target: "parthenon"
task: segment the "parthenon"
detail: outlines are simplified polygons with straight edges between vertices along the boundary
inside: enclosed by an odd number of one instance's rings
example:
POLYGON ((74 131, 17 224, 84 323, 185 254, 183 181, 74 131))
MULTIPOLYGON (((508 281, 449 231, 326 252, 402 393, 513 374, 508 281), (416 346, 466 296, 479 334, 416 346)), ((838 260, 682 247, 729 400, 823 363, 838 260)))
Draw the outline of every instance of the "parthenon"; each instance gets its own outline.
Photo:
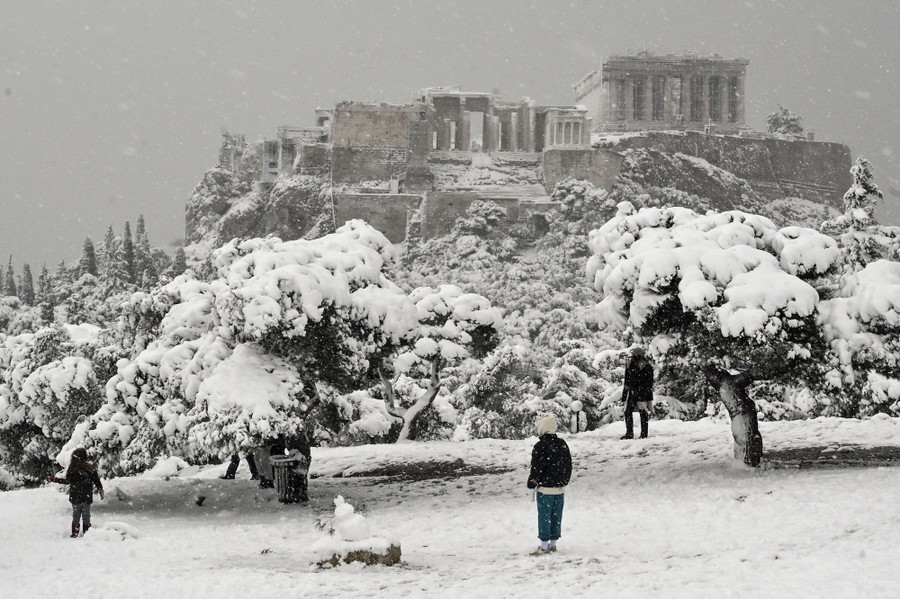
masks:
POLYGON ((745 123, 744 107, 746 71, 749 61, 741 58, 727 59, 717 54, 703 55, 688 53, 659 55, 645 52, 635 54, 612 56, 602 63, 601 69, 591 72, 574 85, 576 102, 586 106, 590 117, 598 128, 608 130, 651 130, 668 129, 701 130, 712 125, 719 133, 736 133, 745 123))

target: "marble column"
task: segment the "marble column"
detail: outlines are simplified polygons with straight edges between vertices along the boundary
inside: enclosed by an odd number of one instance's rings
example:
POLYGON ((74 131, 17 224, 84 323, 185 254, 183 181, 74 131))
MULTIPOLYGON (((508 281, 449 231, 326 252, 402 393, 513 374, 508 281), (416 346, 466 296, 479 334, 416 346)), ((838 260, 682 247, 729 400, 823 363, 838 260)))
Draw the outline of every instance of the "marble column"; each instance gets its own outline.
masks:
POLYGON ((442 124, 441 131, 441 135, 439 135, 439 145, 442 150, 451 150, 451 129, 450 122, 451 122, 449 118, 444 118, 442 124))
POLYGON ((468 147, 464 145, 464 137, 466 137, 464 122, 464 118, 466 111, 466 101, 464 97, 459 97, 459 115, 456 121, 456 149, 462 151, 467 151, 468 147))
POLYGON ((702 103, 701 122, 701 126, 704 126, 708 124, 710 115, 709 107, 710 103, 709 84, 709 75, 702 75, 701 92, 702 103))
POLYGON ((493 153, 499 151, 499 137, 500 129, 499 124, 500 124, 498 116, 489 116, 490 121, 491 145, 489 151, 493 153))
POLYGON ((691 105, 692 101, 691 86, 692 74, 688 72, 682 74, 682 89, 681 112, 683 117, 683 121, 688 122, 691 120, 691 105))
POLYGON ((728 101, 729 77, 726 75, 719 78, 722 83, 720 87, 720 119, 722 123, 729 123, 728 114, 728 101))
POLYGON ((510 113, 509 138, 509 150, 512 152, 517 152, 519 147, 518 137, 519 135, 518 114, 514 112, 510 113))
POLYGON ((674 118, 672 102, 673 94, 672 87, 673 89, 673 78, 669 76, 665 76, 664 83, 664 95, 663 100, 664 104, 663 113, 663 118, 666 123, 669 124, 674 122, 674 118))
POLYGON ((470 151, 471 147, 471 111, 464 111, 463 113, 460 130, 461 145, 457 148, 462 151, 470 151))

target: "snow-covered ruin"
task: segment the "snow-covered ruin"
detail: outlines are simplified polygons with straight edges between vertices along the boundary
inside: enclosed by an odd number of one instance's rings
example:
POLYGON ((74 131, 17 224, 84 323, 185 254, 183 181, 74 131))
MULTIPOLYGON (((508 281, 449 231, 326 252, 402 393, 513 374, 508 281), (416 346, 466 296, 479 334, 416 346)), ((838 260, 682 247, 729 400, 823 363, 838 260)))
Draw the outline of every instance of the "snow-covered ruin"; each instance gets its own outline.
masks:
POLYGON ((219 165, 243 177, 253 178, 262 194, 273 187, 279 178, 296 174, 323 176, 332 183, 335 224, 363 217, 396 242, 404 241, 410 221, 421 222, 423 239, 445 234, 475 200, 492 200, 507 209, 507 225, 528 221, 554 206, 549 195, 557 183, 570 178, 586 180, 610 192, 628 166, 629 149, 644 149, 699 158, 746 181, 753 191, 769 202, 792 196, 839 208, 841 194, 849 186, 850 151, 847 145, 750 132, 744 123, 746 60, 689 54, 657 56, 646 53, 614 57, 574 85, 574 105, 541 105, 526 96, 517 101, 503 100, 496 92, 469 92, 457 86, 424 88, 414 93, 414 101, 404 104, 340 101, 331 108, 315 110, 315 124, 309 127, 281 126, 275 137, 254 148, 242 135, 224 134, 219 165), (244 160, 252 149, 258 159, 244 160))

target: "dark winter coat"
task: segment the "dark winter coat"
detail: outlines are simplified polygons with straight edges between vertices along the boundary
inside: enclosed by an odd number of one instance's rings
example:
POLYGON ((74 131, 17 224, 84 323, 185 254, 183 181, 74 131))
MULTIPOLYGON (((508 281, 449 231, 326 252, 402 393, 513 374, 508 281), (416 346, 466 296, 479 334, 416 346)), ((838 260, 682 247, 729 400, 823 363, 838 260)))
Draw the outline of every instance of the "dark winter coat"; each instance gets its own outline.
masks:
POLYGON ((644 358, 636 358, 631 359, 626 368, 624 384, 625 388, 625 392, 624 397, 625 401, 639 402, 641 401, 652 402, 653 398, 653 394, 652 390, 654 381, 653 366, 644 358), (630 392, 631 396, 626 396, 630 392))
POLYGON ((73 458, 68 468, 64 479, 58 479, 58 482, 69 485, 69 499, 72 504, 91 504, 93 501, 93 490, 96 485, 98 491, 103 492, 102 484, 96 469, 91 462, 81 460, 73 458))
POLYGON ((528 488, 532 489, 538 487, 564 487, 568 485, 572 470, 572 463, 570 451, 566 442, 555 434, 546 434, 541 436, 533 448, 530 473, 527 483, 528 488))

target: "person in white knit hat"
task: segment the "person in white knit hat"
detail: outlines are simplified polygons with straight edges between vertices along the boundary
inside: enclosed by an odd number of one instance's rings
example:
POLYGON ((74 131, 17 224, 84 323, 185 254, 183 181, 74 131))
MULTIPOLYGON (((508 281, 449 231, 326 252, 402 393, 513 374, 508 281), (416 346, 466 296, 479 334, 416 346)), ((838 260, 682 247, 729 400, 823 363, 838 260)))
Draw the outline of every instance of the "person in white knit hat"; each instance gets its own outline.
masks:
POLYGON ((567 443, 556 435, 557 427, 556 418, 551 415, 543 418, 536 424, 536 431, 539 438, 533 449, 530 472, 527 482, 528 488, 535 491, 538 513, 538 536, 541 544, 531 555, 540 555, 556 551, 557 542, 561 535, 561 525, 564 503, 564 494, 571 477, 572 467, 571 455, 567 443))

